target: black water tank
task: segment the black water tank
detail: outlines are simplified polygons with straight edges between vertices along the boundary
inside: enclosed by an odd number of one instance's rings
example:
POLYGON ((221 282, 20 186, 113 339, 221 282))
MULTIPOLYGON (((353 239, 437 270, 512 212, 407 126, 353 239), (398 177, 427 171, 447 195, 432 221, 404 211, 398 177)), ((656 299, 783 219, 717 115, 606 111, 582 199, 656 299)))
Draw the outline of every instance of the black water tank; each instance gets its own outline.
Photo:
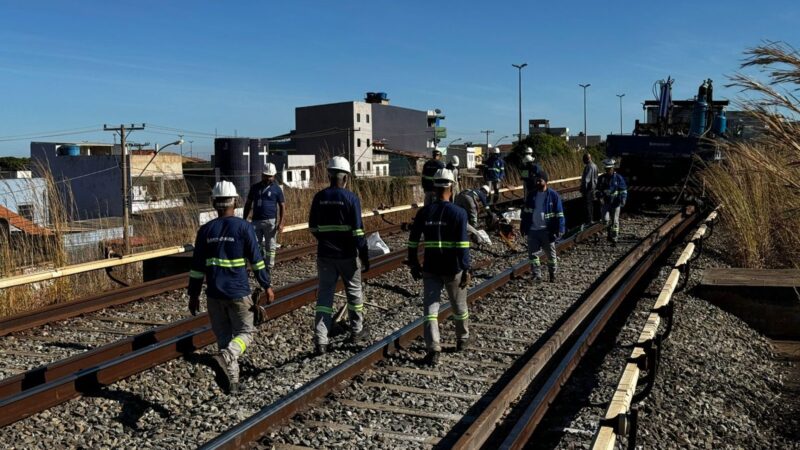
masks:
POLYGON ((220 181, 224 180, 232 182, 235 186, 240 197, 246 198, 250 185, 250 138, 216 138, 214 142, 215 146, 214 159, 214 165, 215 169, 219 169, 220 181))

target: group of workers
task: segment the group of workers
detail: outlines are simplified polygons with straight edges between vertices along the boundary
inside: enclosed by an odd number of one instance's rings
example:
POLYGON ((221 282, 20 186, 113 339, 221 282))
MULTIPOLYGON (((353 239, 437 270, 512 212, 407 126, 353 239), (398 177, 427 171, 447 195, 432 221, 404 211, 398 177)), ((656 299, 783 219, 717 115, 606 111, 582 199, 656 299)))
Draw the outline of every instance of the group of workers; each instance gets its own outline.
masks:
MULTIPOLYGON (((274 302, 270 273, 275 261, 278 233, 283 230, 286 213, 284 194, 275 179, 276 171, 273 164, 268 164, 263 173, 262 181, 252 186, 245 202, 243 219, 234 216, 239 199, 235 186, 227 181, 217 182, 212 191, 213 205, 219 217, 200 227, 195 243, 188 290, 190 312, 195 315, 200 310, 199 295, 205 279, 208 315, 220 350, 210 359, 225 391, 235 393, 239 388, 239 359, 251 342, 256 326, 266 318, 264 305, 274 302), (247 268, 248 264, 260 288, 251 293, 247 268)), ((440 151, 434 151, 433 158, 425 163, 422 176, 425 203, 413 219, 408 240, 408 263, 412 278, 423 282, 424 335, 426 347, 425 364, 437 365, 441 349, 438 322, 442 290, 446 291, 453 308, 456 332, 456 352, 465 351, 469 340, 467 291, 470 281, 470 239, 483 244, 478 217, 498 201, 500 183, 506 172, 498 150, 486 160, 485 185, 478 189, 458 190, 458 160, 452 157, 446 166, 440 151), (419 262, 419 245, 423 243, 423 263, 419 262)), ((307 225, 317 241, 318 294, 313 324, 314 355, 328 353, 334 313, 334 296, 339 278, 344 284, 349 335, 346 344, 364 343, 370 338, 364 322, 364 300, 361 273, 369 270, 370 264, 359 199, 347 186, 351 175, 350 162, 337 155, 328 162, 329 186, 313 196, 307 225)), ((556 241, 566 232, 562 201, 558 193, 548 187, 548 175, 535 161, 531 150, 527 148, 522 170, 525 192, 521 231, 527 238, 529 257, 534 281, 543 280, 539 255, 546 252, 550 281, 554 281, 557 269, 556 241)), ((593 202, 596 196, 603 200, 603 216, 609 224, 609 240, 616 241, 619 230, 619 210, 626 202, 625 180, 613 171, 615 161, 605 161, 606 173, 599 177, 588 153, 584 158, 586 165, 581 181, 581 193, 593 202)))

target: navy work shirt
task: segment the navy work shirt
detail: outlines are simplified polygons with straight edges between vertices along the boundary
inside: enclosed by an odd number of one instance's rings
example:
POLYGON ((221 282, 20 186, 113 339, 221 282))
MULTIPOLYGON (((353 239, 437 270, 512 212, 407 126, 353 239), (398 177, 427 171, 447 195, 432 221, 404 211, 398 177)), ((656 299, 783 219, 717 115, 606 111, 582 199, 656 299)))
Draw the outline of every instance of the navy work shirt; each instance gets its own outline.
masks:
POLYGON ((423 271, 439 275, 453 275, 464 270, 468 270, 470 266, 469 243, 466 226, 467 222, 467 212, 452 203, 438 200, 421 209, 415 217, 409 236, 408 247, 408 260, 413 265, 418 264, 418 249, 421 237, 424 237, 424 254, 423 271))
POLYGON ((252 202, 253 214, 253 220, 260 220, 273 219, 277 218, 278 204, 283 204, 285 201, 283 192, 278 183, 274 182, 267 184, 262 181, 251 186, 247 201, 252 202))

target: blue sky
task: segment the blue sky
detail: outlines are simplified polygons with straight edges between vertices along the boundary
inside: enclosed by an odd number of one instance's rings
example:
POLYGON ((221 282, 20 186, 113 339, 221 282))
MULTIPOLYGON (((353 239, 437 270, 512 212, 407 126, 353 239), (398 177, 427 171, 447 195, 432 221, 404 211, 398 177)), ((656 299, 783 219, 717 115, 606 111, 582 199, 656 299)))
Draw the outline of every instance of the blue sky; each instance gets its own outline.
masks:
MULTIPOLYGON (((164 128, 191 129, 194 152, 207 154, 214 145, 206 133, 261 137, 281 134, 294 127, 294 106, 362 99, 366 91, 386 91, 394 105, 423 109, 441 108, 451 139, 482 141, 480 130, 495 129, 494 139, 517 132, 517 72, 510 64, 528 62, 523 72, 523 118, 550 118, 552 126, 566 126, 576 133, 584 127, 581 83, 592 83, 588 91, 589 134, 606 134, 619 129, 618 93, 623 93, 624 131, 628 132, 641 113, 641 101, 651 98, 652 83, 669 75, 677 79, 673 98, 690 98, 705 77, 716 80, 716 97, 736 95, 723 87, 725 76, 737 70, 744 50, 768 38, 800 46, 800 5, 795 1, 744 2, 736 0, 721 2, 564 1, 560 2, 412 1, 191 1, 102 2, 98 1, 0 1, 0 156, 28 154, 31 137, 57 130, 97 129, 106 124, 141 122, 162 126, 133 135, 132 140, 164 144, 176 139, 176 134, 164 128)), ((112 141, 111 133, 92 132, 40 140, 112 141)))

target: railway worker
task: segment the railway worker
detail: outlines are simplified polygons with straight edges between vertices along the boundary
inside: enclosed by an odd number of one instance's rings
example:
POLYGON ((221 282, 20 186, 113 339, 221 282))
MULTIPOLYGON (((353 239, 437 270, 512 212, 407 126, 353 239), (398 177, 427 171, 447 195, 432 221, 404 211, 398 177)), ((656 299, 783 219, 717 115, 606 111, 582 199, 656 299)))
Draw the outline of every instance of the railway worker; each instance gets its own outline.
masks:
POLYGON ((330 186, 318 192, 313 199, 308 219, 309 229, 318 241, 317 264, 319 283, 315 317, 313 326, 315 354, 321 355, 327 352, 329 344, 329 330, 331 329, 334 297, 337 282, 340 276, 345 287, 350 333, 348 343, 358 343, 367 339, 367 331, 363 323, 363 296, 360 270, 365 272, 369 270, 368 250, 362 223, 360 200, 346 188, 351 171, 349 160, 338 155, 329 161, 328 170, 330 186))
MULTIPOLYGON (((523 164, 520 173, 523 184, 523 202, 527 197, 528 193, 536 190, 535 186, 536 174, 543 170, 539 165, 535 163, 535 158, 530 154, 526 154, 523 159, 523 164)), ((531 150, 529 146, 527 150, 531 150)))
POLYGON ((487 184, 478 189, 467 189, 458 193, 455 197, 454 204, 466 211, 468 220, 467 227, 468 234, 478 239, 482 243, 491 244, 481 241, 478 233, 479 223, 478 221, 481 211, 489 209, 487 196, 490 192, 490 188, 487 184))
POLYGON ((448 164, 446 166, 447 169, 452 171, 454 179, 453 192, 454 197, 461 191, 460 187, 459 174, 459 170, 460 158, 456 155, 450 156, 448 164))
POLYGON ((586 152, 583 156, 583 161, 585 165, 581 179, 580 190, 584 198, 586 213, 586 223, 591 224, 594 220, 594 201, 596 197, 595 193, 597 188, 598 178, 598 169, 592 160, 592 157, 590 153, 586 152))
POLYGON ((536 190, 531 192, 527 198, 521 217, 521 233, 528 236, 528 252, 534 281, 542 281, 541 262, 539 256, 543 249, 547 251, 548 259, 549 281, 554 283, 558 264, 556 249, 556 241, 565 233, 565 220, 561 198, 556 191, 547 187, 548 177, 547 172, 541 171, 536 176, 536 190))
POLYGON ((243 218, 247 219, 252 210, 252 222, 260 248, 270 268, 274 267, 277 243, 277 233, 282 232, 284 226, 285 210, 285 201, 283 191, 275 180, 276 168, 273 163, 268 163, 262 174, 262 181, 251 186, 243 211, 243 218))
POLYGON ((456 351, 462 351, 466 349, 469 336, 468 323, 467 290, 470 280, 470 268, 469 243, 467 235, 467 212, 450 202, 454 178, 451 170, 443 169, 435 173, 436 200, 419 211, 414 219, 409 236, 408 248, 408 259, 412 277, 417 280, 423 278, 424 332, 427 352, 424 363, 435 366, 438 362, 441 349, 438 322, 439 307, 442 288, 446 290, 450 301, 453 306, 457 340, 456 351), (421 268, 418 259, 418 248, 421 237, 424 237, 424 262, 421 268))
POLYGON ((212 191, 213 204, 218 214, 217 218, 200 227, 195 243, 188 290, 190 312, 195 316, 199 310, 199 295, 205 278, 207 285, 206 292, 208 313, 212 329, 216 337, 219 350, 213 357, 217 373, 224 376, 223 389, 230 393, 237 393, 239 385, 239 371, 238 360, 250 344, 255 330, 254 321, 254 312, 257 307, 258 291, 252 298, 246 265, 249 261, 258 284, 267 291, 267 303, 274 301, 274 294, 270 286, 270 275, 258 246, 253 228, 250 224, 234 215, 235 206, 239 198, 235 187, 232 182, 223 181, 216 183, 212 191))
POLYGON ((435 189, 433 185, 433 177, 438 170, 446 168, 442 158, 442 152, 435 148, 432 152, 432 158, 425 162, 422 171, 422 186, 425 194, 424 197, 424 205, 427 205, 431 203, 435 200, 435 189))
POLYGON ((597 186, 597 195, 601 198, 602 204, 601 214, 603 223, 607 226, 608 233, 607 236, 608 241, 616 245, 619 233, 619 217, 621 208, 625 206, 627 199, 627 187, 626 182, 623 176, 615 172, 615 166, 616 162, 612 157, 603 161, 605 173, 599 176, 597 186))
POLYGON ((491 204, 495 206, 499 198, 499 186, 505 175, 505 166, 503 161, 500 157, 500 151, 499 147, 494 147, 490 156, 484 163, 484 179, 486 183, 491 186, 492 190, 491 204))

